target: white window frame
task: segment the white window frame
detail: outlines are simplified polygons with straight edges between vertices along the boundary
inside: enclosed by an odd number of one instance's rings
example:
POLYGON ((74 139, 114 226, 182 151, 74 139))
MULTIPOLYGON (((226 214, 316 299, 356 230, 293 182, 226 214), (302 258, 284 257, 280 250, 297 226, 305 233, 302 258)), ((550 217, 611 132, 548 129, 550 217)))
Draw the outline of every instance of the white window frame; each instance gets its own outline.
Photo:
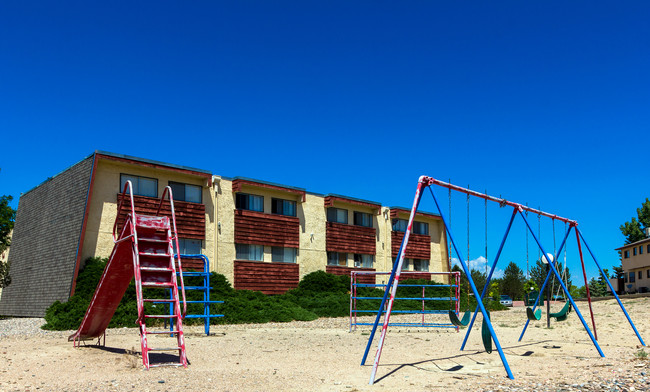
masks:
POLYGON ((298 251, 297 248, 281 247, 275 247, 271 247, 272 259, 271 261, 274 262, 297 263, 297 255, 298 251))
POLYGON ((140 176, 122 173, 120 175, 120 187, 119 191, 120 193, 124 190, 125 182, 131 180, 132 186, 133 194, 141 196, 157 198, 158 196, 158 179, 154 178, 140 176), (154 185, 154 189, 155 193, 148 194, 141 192, 140 188, 142 188, 141 181, 153 181, 154 185))
POLYGON ((236 259, 238 260, 259 261, 263 261, 264 257, 264 245, 244 244, 235 244, 236 248, 236 259))
POLYGON ((345 224, 348 224, 348 209, 342 209, 334 207, 327 207, 327 221, 330 222, 345 224))
POLYGON ((202 187, 197 185, 190 184, 172 181, 167 182, 172 189, 173 196, 175 201, 182 201, 196 203, 202 203, 202 187), (188 200, 188 193, 192 194, 187 190, 193 190, 198 192, 198 200, 188 200), (182 188, 182 194, 178 191, 181 186, 182 188))

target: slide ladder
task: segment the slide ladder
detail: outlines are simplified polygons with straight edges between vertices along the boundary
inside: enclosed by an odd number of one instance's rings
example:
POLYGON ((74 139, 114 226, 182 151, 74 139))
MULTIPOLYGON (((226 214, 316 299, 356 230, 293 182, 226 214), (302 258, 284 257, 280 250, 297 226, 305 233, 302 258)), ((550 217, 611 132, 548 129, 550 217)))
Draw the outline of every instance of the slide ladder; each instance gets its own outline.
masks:
POLYGON ((135 278, 136 295, 138 315, 136 323, 139 327, 143 363, 146 368, 161 366, 187 366, 186 352, 182 324, 182 319, 186 312, 185 293, 180 262, 174 262, 174 248, 178 249, 173 199, 170 187, 165 188, 156 216, 136 214, 133 199, 131 182, 127 180, 118 208, 118 218, 127 189, 130 195, 131 211, 127 216, 119 237, 115 240, 115 231, 117 227, 117 218, 114 227, 114 237, 115 245, 86 313, 78 330, 68 338, 77 347, 81 341, 105 338, 105 331, 121 300, 132 278, 135 278), (168 320, 173 326, 171 334, 175 337, 173 347, 155 348, 150 346, 148 335, 163 334, 170 334, 170 330, 148 331, 147 320, 168 320), (174 314, 145 314, 145 303, 167 302, 175 310, 174 314), (150 361, 150 352, 175 352, 179 357, 152 364, 150 361), (169 192, 169 200, 171 211, 171 218, 159 215, 166 192, 169 192), (182 314, 176 275, 176 264, 178 266, 181 289, 184 304, 182 314), (168 291, 159 289, 170 289, 172 293, 171 298, 154 298, 168 291))

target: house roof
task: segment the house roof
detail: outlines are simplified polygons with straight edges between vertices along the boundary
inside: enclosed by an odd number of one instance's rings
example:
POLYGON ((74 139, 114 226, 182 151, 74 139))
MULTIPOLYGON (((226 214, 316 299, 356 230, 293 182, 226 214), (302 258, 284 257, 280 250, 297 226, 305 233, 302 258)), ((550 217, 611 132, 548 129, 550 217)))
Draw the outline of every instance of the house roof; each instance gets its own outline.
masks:
POLYGON ((627 248, 631 248, 635 246, 637 246, 641 244, 650 243, 650 238, 645 238, 645 239, 638 241, 637 241, 633 243, 627 244, 621 247, 614 249, 617 250, 621 250, 627 248))

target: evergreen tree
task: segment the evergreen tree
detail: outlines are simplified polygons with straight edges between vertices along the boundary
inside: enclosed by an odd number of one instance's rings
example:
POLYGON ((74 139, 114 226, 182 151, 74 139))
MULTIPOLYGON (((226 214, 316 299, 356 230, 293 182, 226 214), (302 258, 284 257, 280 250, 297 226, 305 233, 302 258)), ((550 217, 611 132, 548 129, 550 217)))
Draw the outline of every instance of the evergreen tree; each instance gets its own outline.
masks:
MULTIPOLYGON (((10 245, 10 240, 9 236, 14 226, 16 211, 8 204, 13 198, 7 195, 0 197, 0 254, 4 253, 10 245)), ((0 288, 5 287, 9 284, 11 280, 9 274, 9 263, 0 261, 0 288)))
POLYGON ((637 209, 637 218, 632 217, 631 221, 624 222, 619 228, 626 239, 626 244, 628 244, 636 242, 646 238, 644 231, 645 228, 650 228, 650 199, 646 198, 645 202, 643 202, 641 207, 637 209))
POLYGON ((511 261, 508 265, 504 271, 503 279, 501 279, 500 292, 509 296, 514 299, 518 299, 523 297, 524 290, 524 286, 525 278, 522 270, 515 263, 511 261))

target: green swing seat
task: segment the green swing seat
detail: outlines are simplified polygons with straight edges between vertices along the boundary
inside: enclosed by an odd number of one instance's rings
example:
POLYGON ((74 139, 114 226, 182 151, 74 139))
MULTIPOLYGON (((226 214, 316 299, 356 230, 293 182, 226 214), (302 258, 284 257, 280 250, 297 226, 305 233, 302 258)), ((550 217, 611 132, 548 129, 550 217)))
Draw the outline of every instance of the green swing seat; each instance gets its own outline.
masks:
POLYGON ((541 319, 541 316, 542 312, 541 308, 538 308, 533 312, 532 308, 528 307, 527 307, 526 311, 527 315, 527 318, 532 321, 537 321, 541 319))
MULTIPOLYGON (((482 325, 481 332, 483 344, 485 349, 488 354, 492 352, 492 338, 489 329, 488 324, 484 318, 482 325)), ((468 325, 472 314, 470 311, 466 311, 460 320, 453 310, 449 310, 449 317, 452 324, 459 327, 468 325)), ((488 318, 489 316, 489 310, 488 312, 488 318)))
MULTIPOLYGON (((482 325, 482 330, 481 328, 482 334, 482 341, 485 349, 488 354, 492 353, 492 338, 487 321, 488 320, 484 319, 482 325)), ((488 310, 487 313, 488 317, 490 317, 490 313, 488 310)))
POLYGON ((571 302, 567 301, 564 306, 559 312, 555 313, 550 313, 549 316, 557 319, 555 320, 557 321, 563 321, 567 319, 568 315, 568 314, 571 310, 571 302))
POLYGON ((470 311, 466 311, 463 316, 462 320, 458 318, 458 316, 453 310, 449 310, 449 314, 450 322, 457 327, 466 326, 469 324, 471 313, 470 311))

